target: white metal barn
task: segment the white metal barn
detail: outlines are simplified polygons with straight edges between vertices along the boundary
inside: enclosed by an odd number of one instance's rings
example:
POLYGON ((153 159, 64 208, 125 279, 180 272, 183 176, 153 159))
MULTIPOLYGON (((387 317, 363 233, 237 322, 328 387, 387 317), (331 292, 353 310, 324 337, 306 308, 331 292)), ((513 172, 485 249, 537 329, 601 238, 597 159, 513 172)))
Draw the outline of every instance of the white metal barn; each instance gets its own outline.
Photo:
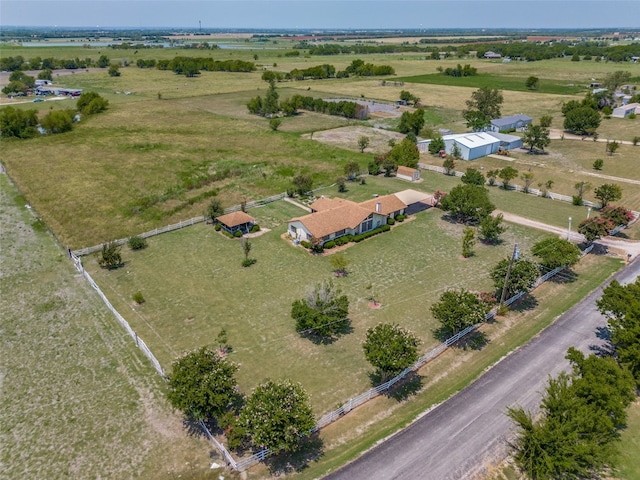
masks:
POLYGON ((471 160, 485 156, 497 152, 500 146, 500 140, 493 136, 485 132, 476 132, 472 133, 448 135, 443 137, 445 144, 445 150, 447 154, 451 154, 456 143, 460 152, 460 157, 464 160, 471 160))

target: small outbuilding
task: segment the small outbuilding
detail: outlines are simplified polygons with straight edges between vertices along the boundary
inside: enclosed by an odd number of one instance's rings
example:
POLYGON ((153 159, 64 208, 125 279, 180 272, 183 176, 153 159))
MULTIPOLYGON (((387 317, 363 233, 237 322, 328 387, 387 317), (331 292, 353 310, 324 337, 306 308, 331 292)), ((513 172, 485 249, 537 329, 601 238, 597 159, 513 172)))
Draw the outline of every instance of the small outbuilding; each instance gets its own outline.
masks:
POLYGON ((640 103, 632 103, 615 108, 612 113, 612 117, 621 118, 625 118, 632 114, 636 114, 636 115, 640 114, 640 103))
POLYGON ((496 132, 514 130, 523 130, 527 128, 532 122, 532 118, 526 115, 522 114, 518 114, 491 120, 491 125, 490 130, 496 132))
POLYGON ((215 219, 215 222, 219 224, 222 229, 233 235, 238 231, 245 233, 249 233, 256 222, 255 218, 242 211, 239 211, 220 216, 215 219))
POLYGON ((404 166, 399 166, 396 173, 396 177, 405 180, 414 182, 420 180, 420 170, 404 166))

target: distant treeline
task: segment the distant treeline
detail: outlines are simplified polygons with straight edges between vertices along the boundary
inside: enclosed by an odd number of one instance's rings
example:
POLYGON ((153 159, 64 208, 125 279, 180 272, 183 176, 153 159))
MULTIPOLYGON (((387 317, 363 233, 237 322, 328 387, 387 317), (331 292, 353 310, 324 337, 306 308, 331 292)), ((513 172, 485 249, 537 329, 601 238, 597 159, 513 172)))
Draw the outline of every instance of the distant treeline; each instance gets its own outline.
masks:
MULTIPOLYGON (((510 41, 503 43, 487 43, 486 38, 480 42, 471 44, 467 38, 465 45, 422 46, 415 44, 354 45, 348 44, 332 44, 312 45, 306 42, 299 43, 295 48, 300 49, 306 49, 310 55, 370 54, 402 53, 415 52, 430 54, 427 58, 438 58, 440 51, 449 56, 465 57, 475 50, 477 58, 482 58, 487 51, 492 51, 508 57, 530 61, 565 57, 575 55, 597 57, 610 61, 617 62, 628 61, 633 57, 640 56, 640 42, 622 45, 610 45, 605 42, 575 42, 559 41, 541 44, 519 41, 510 41)), ((434 43, 432 39, 420 41, 426 43, 434 43)))
POLYGON ((384 65, 375 65, 370 63, 366 63, 360 59, 356 59, 347 67, 342 71, 337 71, 333 65, 327 64, 319 65, 303 69, 294 69, 289 72, 281 72, 267 71, 263 73, 262 79, 267 81, 275 80, 276 82, 312 79, 316 80, 330 78, 347 78, 351 76, 379 76, 394 75, 395 71, 392 66, 384 65))
POLYGON ((228 72, 248 72, 255 71, 256 67, 254 63, 240 60, 226 60, 222 61, 204 57, 176 57, 170 60, 163 59, 156 62, 156 68, 160 70, 171 70, 178 74, 183 74, 187 76, 193 76, 198 74, 202 71, 217 72, 221 71, 228 72))
POLYGON ((296 109, 301 109, 330 115, 341 116, 352 119, 367 119, 369 111, 367 107, 356 102, 343 100, 339 101, 326 101, 320 98, 314 98, 310 96, 294 95, 288 100, 291 104, 295 105, 296 109))

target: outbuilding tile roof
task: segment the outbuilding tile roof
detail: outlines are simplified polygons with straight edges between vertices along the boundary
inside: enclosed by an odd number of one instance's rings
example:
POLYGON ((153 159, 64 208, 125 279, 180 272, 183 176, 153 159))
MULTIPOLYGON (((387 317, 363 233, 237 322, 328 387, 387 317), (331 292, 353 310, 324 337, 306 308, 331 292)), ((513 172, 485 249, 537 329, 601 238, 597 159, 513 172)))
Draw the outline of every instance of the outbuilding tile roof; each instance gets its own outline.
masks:
POLYGON ((255 218, 242 211, 237 211, 215 218, 218 222, 222 223, 228 227, 231 228, 248 223, 252 223, 255 222, 255 218))

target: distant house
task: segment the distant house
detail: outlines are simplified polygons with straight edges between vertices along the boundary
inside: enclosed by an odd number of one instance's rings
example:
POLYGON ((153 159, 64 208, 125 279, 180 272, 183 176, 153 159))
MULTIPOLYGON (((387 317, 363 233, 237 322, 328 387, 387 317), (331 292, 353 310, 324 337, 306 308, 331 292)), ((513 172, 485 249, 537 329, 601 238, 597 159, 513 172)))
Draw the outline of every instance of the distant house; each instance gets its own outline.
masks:
POLYGON ((487 132, 492 136, 496 138, 500 141, 500 148, 510 150, 523 147, 523 141, 521 137, 514 135, 507 134, 496 132, 487 132))
POLYGON ((396 177, 404 180, 411 181, 418 181, 420 178, 420 172, 419 170, 404 166, 399 166, 396 173, 396 177))
POLYGON ((288 232, 291 237, 299 241, 310 241, 314 238, 322 243, 347 235, 356 235, 364 233, 386 224, 388 219, 405 213, 407 206, 398 196, 392 194, 379 197, 360 203, 338 198, 329 198, 321 197, 311 205, 312 213, 304 216, 291 219, 288 223, 288 232))
POLYGON ((633 103, 621 106, 614 109, 612 113, 612 117, 621 118, 625 118, 632 114, 640 115, 640 103, 633 103))
POLYGON ((501 54, 492 51, 488 51, 484 54, 484 58, 487 59, 498 59, 502 58, 501 54))
POLYGON ((512 130, 522 130, 532 123, 532 118, 526 115, 522 114, 514 115, 491 120, 491 125, 490 130, 496 132, 512 130))
POLYGON ((215 223, 219 223, 222 229, 233 235, 238 231, 245 233, 249 233, 255 224, 255 218, 242 211, 239 211, 220 216, 215 219, 215 223))
POLYGON ((35 81, 35 85, 36 87, 41 86, 52 85, 52 81, 51 80, 43 79, 36 79, 35 81))

